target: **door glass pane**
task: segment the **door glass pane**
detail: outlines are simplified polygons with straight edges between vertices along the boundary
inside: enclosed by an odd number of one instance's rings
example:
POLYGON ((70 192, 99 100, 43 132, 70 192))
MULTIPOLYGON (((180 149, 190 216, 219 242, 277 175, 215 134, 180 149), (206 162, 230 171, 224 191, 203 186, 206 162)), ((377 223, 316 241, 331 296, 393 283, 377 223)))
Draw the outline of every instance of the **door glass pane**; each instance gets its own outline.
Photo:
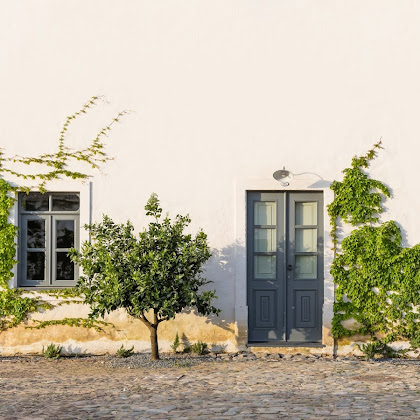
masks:
POLYGON ((52 211, 75 211, 79 210, 79 202, 80 202, 78 194, 52 194, 52 211))
POLYGON ((56 280, 74 280, 74 265, 71 261, 70 257, 67 254, 67 252, 56 252, 56 280))
POLYGON ((264 202, 254 202, 254 225, 276 225, 276 202, 264 202))
POLYGON ((276 229, 264 229, 254 228, 254 252, 276 252, 276 229))
POLYGON ((296 252, 317 252, 317 229, 295 229, 296 237, 296 252))
POLYGON ((255 278, 264 279, 276 279, 276 256, 263 256, 259 255, 254 257, 254 272, 255 278))
POLYGON ((48 211, 49 207, 49 198, 48 194, 36 193, 29 193, 28 195, 24 195, 21 202, 23 210, 28 211, 48 211))
POLYGON ((45 220, 36 220, 27 220, 27 248, 45 248, 45 220))
POLYGON ((295 208, 295 225, 317 225, 317 202, 297 202, 295 208))
POLYGON ((317 279, 317 256, 310 256, 296 256, 295 263, 296 264, 295 277, 297 279, 317 279))
POLYGON ((56 220, 56 248, 72 248, 74 245, 74 220, 56 220))
POLYGON ((26 278, 29 280, 45 280, 45 252, 26 252, 27 256, 26 265, 27 269, 26 278))

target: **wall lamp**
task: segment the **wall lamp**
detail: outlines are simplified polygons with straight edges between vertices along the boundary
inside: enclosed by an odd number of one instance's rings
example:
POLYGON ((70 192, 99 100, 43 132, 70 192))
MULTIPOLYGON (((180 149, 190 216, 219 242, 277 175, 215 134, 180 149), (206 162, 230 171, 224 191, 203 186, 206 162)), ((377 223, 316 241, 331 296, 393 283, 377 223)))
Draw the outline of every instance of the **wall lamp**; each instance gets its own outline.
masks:
POLYGON ((294 175, 291 171, 286 170, 284 166, 282 170, 278 170, 275 172, 273 174, 274 179, 275 179, 280 182, 283 187, 285 187, 289 186, 289 181, 291 181, 293 179, 294 175))

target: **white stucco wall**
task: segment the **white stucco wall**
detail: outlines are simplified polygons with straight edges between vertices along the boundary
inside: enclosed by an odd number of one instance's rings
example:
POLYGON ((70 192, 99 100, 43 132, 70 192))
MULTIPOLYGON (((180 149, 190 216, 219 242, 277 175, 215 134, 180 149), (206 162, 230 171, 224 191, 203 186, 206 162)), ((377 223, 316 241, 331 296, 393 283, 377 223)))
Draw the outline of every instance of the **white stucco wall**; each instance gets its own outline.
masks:
MULTIPOLYGON (((383 219, 394 219, 402 226, 406 246, 420 242, 418 179, 420 70, 420 3, 416 1, 268 1, 207 1, 75 0, 56 1, 52 0, 3 1, 0 17, 0 116, 0 145, 9 154, 34 154, 54 149, 63 120, 93 94, 104 94, 111 103, 99 106, 75 123, 70 139, 75 145, 84 143, 120 109, 133 110, 112 132, 107 143, 109 155, 116 158, 92 178, 92 218, 97 221, 104 212, 120 223, 129 218, 139 230, 147 223, 143 208, 151 192, 158 193, 164 210, 171 214, 190 213, 193 232, 202 226, 216 255, 209 264, 207 274, 215 283, 223 320, 228 323, 244 319, 244 260, 237 247, 244 239, 244 192, 254 184, 266 189, 282 189, 272 178, 272 173, 284 166, 295 173, 313 173, 295 178, 287 189, 308 189, 321 177, 325 182, 318 188, 325 191, 325 203, 329 201, 327 183, 342 176, 340 171, 348 165, 353 155, 363 153, 381 138, 385 148, 371 166, 371 174, 391 187, 394 199, 386 201, 387 212, 383 219)), ((326 305, 324 312, 326 321, 331 318, 332 284, 326 269, 326 305)))

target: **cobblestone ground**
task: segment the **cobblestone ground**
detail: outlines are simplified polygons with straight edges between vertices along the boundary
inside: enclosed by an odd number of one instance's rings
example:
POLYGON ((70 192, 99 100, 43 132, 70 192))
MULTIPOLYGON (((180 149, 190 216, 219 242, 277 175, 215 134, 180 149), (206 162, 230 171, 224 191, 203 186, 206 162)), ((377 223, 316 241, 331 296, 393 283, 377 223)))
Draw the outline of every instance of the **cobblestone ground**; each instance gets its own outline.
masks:
POLYGON ((0 358, 0 418, 5 420, 50 419, 188 419, 270 418, 304 419, 308 418, 381 419, 420 418, 420 365, 413 362, 369 362, 352 359, 311 358, 297 357, 290 359, 271 358, 251 360, 237 360, 207 361, 199 365, 187 367, 182 361, 176 366, 164 368, 127 368, 130 365, 111 367, 110 358, 102 357, 52 360, 29 358, 0 358))

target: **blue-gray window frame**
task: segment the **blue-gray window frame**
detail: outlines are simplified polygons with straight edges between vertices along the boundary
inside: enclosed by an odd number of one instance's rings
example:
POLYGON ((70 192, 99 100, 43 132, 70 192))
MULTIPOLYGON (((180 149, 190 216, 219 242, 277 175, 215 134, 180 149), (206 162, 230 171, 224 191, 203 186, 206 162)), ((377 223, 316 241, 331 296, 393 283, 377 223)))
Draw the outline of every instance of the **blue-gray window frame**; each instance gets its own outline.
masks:
POLYGON ((79 273, 78 265, 74 266, 74 280, 56 280, 55 277, 56 260, 55 255, 61 249, 56 247, 56 241, 54 225, 56 220, 74 220, 74 248, 79 249, 80 235, 80 192, 59 191, 45 193, 48 197, 49 209, 46 211, 25 211, 22 207, 22 199, 28 194, 24 193, 19 193, 18 198, 18 225, 19 229, 18 238, 18 268, 17 273, 18 277, 17 286, 26 289, 34 288, 38 289, 47 288, 63 288, 74 287, 78 281, 79 273), (27 231, 25 219, 42 219, 46 220, 45 227, 45 280, 27 280, 26 273, 25 253, 27 248, 25 243, 27 231), (76 211, 52 211, 52 197, 60 194, 66 194, 77 195, 79 198, 79 209, 76 211))

